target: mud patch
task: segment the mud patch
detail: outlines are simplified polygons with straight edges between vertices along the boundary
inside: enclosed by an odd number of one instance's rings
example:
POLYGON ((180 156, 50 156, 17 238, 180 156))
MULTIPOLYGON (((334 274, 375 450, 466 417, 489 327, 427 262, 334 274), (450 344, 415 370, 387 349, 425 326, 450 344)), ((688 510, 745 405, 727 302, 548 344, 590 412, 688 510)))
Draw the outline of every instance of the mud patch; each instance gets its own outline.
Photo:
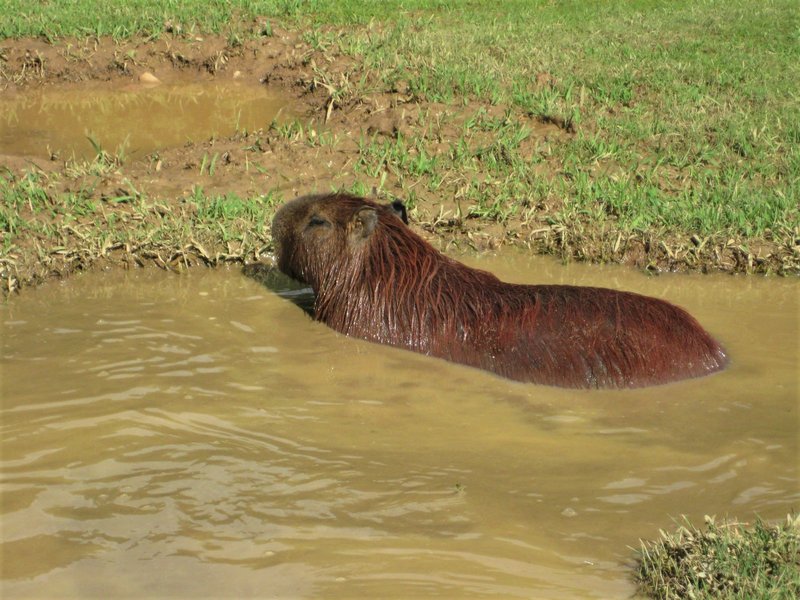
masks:
POLYGON ((90 161, 100 149, 131 159, 139 159, 154 151, 218 137, 228 137, 238 131, 260 129, 268 126, 285 104, 278 96, 269 92, 265 86, 232 80, 218 81, 187 81, 165 84, 147 71, 136 81, 121 85, 105 84, 86 84, 78 86, 47 87, 4 95, 0 100, 0 154, 46 158, 69 158, 90 161))

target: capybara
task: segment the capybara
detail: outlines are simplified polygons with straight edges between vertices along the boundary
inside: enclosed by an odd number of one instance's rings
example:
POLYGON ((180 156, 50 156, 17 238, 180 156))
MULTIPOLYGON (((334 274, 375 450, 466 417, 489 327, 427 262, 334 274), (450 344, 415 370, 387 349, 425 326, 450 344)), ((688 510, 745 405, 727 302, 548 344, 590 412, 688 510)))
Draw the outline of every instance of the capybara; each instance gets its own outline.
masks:
POLYGON ((486 271, 471 268, 441 254, 406 225, 402 202, 385 205, 352 195, 339 193, 305 196, 286 203, 275 215, 272 226, 278 268, 289 276, 311 286, 315 295, 314 318, 342 333, 374 342, 392 345, 490 371, 512 379, 550 385, 581 388, 624 388, 659 384, 708 374, 722 369, 728 360, 721 346, 684 310, 662 300, 631 293, 602 288, 559 285, 522 285, 506 283, 486 271))

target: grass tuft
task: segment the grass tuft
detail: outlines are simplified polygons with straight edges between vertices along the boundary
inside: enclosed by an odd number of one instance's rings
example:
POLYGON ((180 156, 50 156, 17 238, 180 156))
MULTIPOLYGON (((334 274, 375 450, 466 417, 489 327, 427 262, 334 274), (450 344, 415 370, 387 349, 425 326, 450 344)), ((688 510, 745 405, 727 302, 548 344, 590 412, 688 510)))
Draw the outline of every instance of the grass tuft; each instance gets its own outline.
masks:
POLYGON ((673 533, 661 532, 661 538, 653 542, 642 542, 638 564, 637 579, 643 592, 652 597, 666 600, 691 599, 743 599, 764 598, 789 600, 800 597, 800 517, 789 516, 782 524, 770 526, 757 519, 751 528, 737 522, 716 522, 715 518, 706 516, 705 529, 701 530, 686 522, 673 533))

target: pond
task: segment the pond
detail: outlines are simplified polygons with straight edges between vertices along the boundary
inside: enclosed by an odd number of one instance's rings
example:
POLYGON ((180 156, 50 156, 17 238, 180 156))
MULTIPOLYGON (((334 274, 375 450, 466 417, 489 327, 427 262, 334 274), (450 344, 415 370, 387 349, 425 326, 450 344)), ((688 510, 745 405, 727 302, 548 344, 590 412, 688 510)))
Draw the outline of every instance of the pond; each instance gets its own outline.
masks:
POLYGON ((139 158, 159 149, 182 145, 190 141, 200 142, 216 136, 229 136, 239 131, 267 128, 286 103, 263 86, 247 82, 190 80, 154 85, 138 83, 118 84, 86 83, 73 87, 44 88, 0 96, 0 154, 50 158, 52 153, 62 158, 93 159, 99 147, 111 154, 120 152, 126 158, 139 158))
POLYGON ((723 374, 658 387, 621 391, 575 391, 519 383, 459 365, 342 336, 311 320, 297 304, 230 269, 194 270, 180 276, 154 270, 94 272, 26 291, 0 307, 2 346, 2 593, 5 597, 58 596, 459 597, 626 598, 634 592, 630 569, 639 538, 654 538, 683 514, 700 524, 704 515, 781 519, 798 505, 798 280, 689 275, 650 276, 615 267, 565 266, 506 250, 500 256, 464 257, 465 261, 516 282, 601 285, 663 297, 687 309, 727 346, 733 362, 723 374))

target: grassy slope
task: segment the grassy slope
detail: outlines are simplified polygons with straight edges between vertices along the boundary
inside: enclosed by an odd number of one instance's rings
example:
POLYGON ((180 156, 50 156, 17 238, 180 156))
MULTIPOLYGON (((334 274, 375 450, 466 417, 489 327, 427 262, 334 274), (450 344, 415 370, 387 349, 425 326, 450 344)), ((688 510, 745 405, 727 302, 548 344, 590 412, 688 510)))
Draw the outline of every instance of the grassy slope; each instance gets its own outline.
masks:
MULTIPOLYGON (((231 38, 246 34, 240 24, 260 14, 288 19, 307 29, 305 39, 315 48, 333 48, 357 58, 369 76, 352 83, 352 95, 402 85, 419 99, 457 104, 472 99, 510 107, 539 119, 558 123, 577 132, 562 144, 540 144, 523 155, 518 144, 531 134, 518 124, 497 133, 499 141, 480 156, 460 153, 457 139, 446 157, 428 165, 410 164, 407 148, 373 147, 380 139, 362 147, 362 164, 369 170, 371 155, 379 154, 384 164, 409 178, 421 179, 433 191, 446 171, 472 174, 464 193, 472 216, 504 221, 551 197, 564 202, 556 219, 567 224, 587 223, 604 229, 676 234, 681 237, 714 235, 746 243, 757 238, 792 241, 800 232, 800 107, 796 83, 800 78, 800 12, 796 0, 668 1, 549 2, 545 1, 439 1, 293 0, 177 3, 169 0, 138 0, 121 3, 0 0, 0 36, 161 35, 166 21, 183 28, 221 32, 231 38), (532 177, 536 164, 546 160, 559 168, 554 177, 532 177), (478 176, 489 170, 491 183, 478 176)), ((415 154, 425 156, 425 138, 415 154)))

